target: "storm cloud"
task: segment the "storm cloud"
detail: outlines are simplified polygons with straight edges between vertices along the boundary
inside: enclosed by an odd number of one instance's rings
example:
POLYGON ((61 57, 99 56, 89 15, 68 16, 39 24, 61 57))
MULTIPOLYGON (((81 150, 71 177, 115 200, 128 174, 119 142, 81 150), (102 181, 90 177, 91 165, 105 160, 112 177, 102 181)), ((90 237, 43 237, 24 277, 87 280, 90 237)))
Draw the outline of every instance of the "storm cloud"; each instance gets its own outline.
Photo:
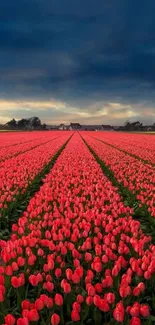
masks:
POLYGON ((146 1, 132 0, 107 0, 103 1, 73 0, 54 0, 50 1, 34 0, 28 2, 24 0, 6 1, 0 4, 0 121, 4 122, 13 117, 18 118, 37 115, 46 123, 54 123, 75 121, 83 123, 111 123, 116 125, 121 124, 128 120, 140 120, 146 123, 152 123, 155 119, 155 95, 154 91, 155 85, 155 2, 151 0, 146 1))

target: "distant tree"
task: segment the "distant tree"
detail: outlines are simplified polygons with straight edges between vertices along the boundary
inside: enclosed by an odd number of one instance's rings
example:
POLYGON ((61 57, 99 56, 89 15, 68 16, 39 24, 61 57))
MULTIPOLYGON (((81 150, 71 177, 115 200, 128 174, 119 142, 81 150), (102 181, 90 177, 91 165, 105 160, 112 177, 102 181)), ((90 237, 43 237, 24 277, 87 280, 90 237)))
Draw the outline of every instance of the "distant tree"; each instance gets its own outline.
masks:
POLYGON ((124 125, 124 129, 126 130, 130 130, 131 125, 130 121, 127 120, 124 125))
POLYGON ((16 128, 17 124, 16 120, 13 118, 12 120, 8 121, 5 125, 9 128, 14 128, 12 129, 16 128))
POLYGON ((124 127, 125 130, 130 131, 139 131, 143 129, 143 123, 138 122, 140 121, 132 122, 126 121, 124 127))
POLYGON ((37 117, 32 117, 30 118, 24 119, 26 118, 24 118, 18 121, 18 128, 21 129, 29 129, 31 130, 36 129, 40 129, 41 127, 41 120, 37 117))
POLYGON ((14 129, 16 128, 20 130, 33 130, 38 129, 38 130, 42 129, 46 129, 46 124, 41 125, 41 121, 38 117, 34 116, 35 117, 25 118, 20 119, 17 123, 15 119, 13 119, 6 123, 5 126, 9 128, 10 129, 14 129))
POLYGON ((45 122, 42 126, 42 130, 43 128, 45 131, 46 127, 46 125, 45 122))
POLYGON ((138 131, 142 129, 143 125, 144 124, 139 122, 139 121, 135 121, 137 122, 132 123, 133 130, 137 130, 138 131))
POLYGON ((34 128, 40 128, 41 126, 41 120, 37 117, 33 117, 29 119, 30 125, 34 128))
POLYGON ((29 121, 28 123, 28 119, 23 118, 17 122, 17 125, 19 129, 26 129, 28 125, 29 121))
POLYGON ((130 125, 130 121, 127 120, 124 124, 125 127, 129 125, 130 125))

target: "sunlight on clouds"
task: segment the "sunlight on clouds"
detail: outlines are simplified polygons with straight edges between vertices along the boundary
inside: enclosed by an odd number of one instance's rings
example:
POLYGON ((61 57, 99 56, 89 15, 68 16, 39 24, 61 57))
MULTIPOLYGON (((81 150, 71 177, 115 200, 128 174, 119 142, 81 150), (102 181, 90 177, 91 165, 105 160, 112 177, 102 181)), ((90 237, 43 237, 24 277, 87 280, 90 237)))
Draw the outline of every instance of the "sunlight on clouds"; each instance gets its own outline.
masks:
POLYGON ((10 111, 20 109, 30 110, 35 109, 42 110, 53 109, 57 110, 61 109, 65 109, 66 106, 65 105, 63 102, 51 100, 49 101, 28 101, 14 100, 16 101, 9 100, 5 100, 1 99, 0 102, 0 110, 2 111, 6 111, 4 110, 10 111))
POLYGON ((77 115, 81 117, 90 117, 92 115, 87 112, 78 112, 77 110, 77 115))
POLYGON ((124 108, 131 109, 132 108, 131 105, 126 105, 119 103, 108 103, 108 106, 115 109, 119 109, 117 110, 124 108))
POLYGON ((0 119, 0 123, 5 123, 12 118, 19 119, 24 117, 39 116, 44 123, 58 124, 63 122, 64 123, 77 122, 85 124, 92 124, 96 123, 99 124, 104 123, 116 125, 123 123, 128 119, 133 121, 139 119, 140 121, 143 116, 147 117, 151 119, 155 116, 155 112, 154 108, 150 108, 146 109, 146 104, 141 107, 139 105, 134 105, 134 109, 130 104, 124 104, 120 102, 97 101, 89 104, 84 105, 69 104, 69 103, 51 98, 52 99, 46 100, 18 100, 0 99, 0 108, 1 114, 0 119))
POLYGON ((131 110, 127 111, 128 118, 129 117, 133 117, 141 115, 137 112, 132 111, 134 110, 131 110))
POLYGON ((3 124, 7 123, 9 121, 10 117, 8 116, 1 116, 0 114, 0 125, 2 123, 3 124))
POLYGON ((144 112, 143 114, 145 115, 143 116, 155 118, 155 109, 153 108, 151 109, 149 109, 145 111, 144 112))

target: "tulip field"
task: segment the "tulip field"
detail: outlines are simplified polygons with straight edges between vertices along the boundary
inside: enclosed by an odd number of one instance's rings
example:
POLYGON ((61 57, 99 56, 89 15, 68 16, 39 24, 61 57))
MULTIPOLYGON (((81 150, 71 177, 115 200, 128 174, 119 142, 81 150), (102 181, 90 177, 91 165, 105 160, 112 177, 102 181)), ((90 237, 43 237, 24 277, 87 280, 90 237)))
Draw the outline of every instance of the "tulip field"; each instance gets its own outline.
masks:
POLYGON ((153 135, 119 133, 115 132, 63 131, 7 133, 0 134, 0 325, 94 325, 142 325, 155 325, 155 143, 153 135))

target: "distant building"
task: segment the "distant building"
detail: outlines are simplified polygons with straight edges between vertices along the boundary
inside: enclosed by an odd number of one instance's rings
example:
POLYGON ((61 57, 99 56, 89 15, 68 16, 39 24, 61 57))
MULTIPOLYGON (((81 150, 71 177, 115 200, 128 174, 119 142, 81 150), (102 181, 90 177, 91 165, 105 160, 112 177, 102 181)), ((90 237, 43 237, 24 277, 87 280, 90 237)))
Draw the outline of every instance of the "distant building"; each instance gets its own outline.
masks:
POLYGON ((102 125, 102 130, 105 130, 110 131, 114 130, 114 127, 110 125, 102 125))
POLYGON ((69 129, 72 130, 81 130, 81 125, 78 123, 70 123, 69 129))
POLYGON ((107 125, 83 125, 81 126, 82 130, 93 131, 101 131, 105 130, 108 131, 113 130, 113 126, 107 125))
POLYGON ((114 127, 110 125, 101 125, 103 124, 97 125, 82 125, 79 123, 72 123, 71 121, 70 125, 66 125, 63 123, 59 124, 61 125, 55 126, 57 125, 53 126, 48 125, 47 124, 46 129, 51 130, 57 129, 58 130, 75 130, 73 131, 80 130, 95 131, 110 130, 114 130, 114 127))
POLYGON ((93 131, 98 131, 102 130, 102 125, 82 125, 82 130, 93 131))
POLYGON ((65 124, 61 123, 58 128, 60 129, 58 130, 66 130, 66 128, 65 124))
POLYGON ((46 125, 46 130, 58 130, 58 126, 56 125, 46 125))

